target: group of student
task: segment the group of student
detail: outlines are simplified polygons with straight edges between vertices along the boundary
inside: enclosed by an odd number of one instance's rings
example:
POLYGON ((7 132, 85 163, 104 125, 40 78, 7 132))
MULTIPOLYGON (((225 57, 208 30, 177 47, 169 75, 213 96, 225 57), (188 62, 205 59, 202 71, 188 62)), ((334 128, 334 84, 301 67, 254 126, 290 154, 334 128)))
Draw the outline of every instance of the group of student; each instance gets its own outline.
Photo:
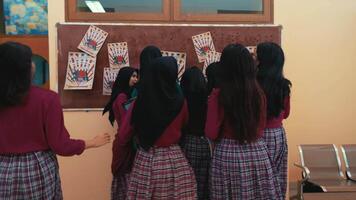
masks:
POLYGON ((282 120, 288 117, 290 106, 289 102, 291 82, 283 77, 284 53, 276 43, 260 43, 257 48, 256 60, 243 45, 231 44, 224 48, 220 62, 210 64, 206 71, 206 79, 199 67, 192 67, 186 70, 178 85, 177 76, 178 65, 173 57, 162 57, 160 49, 154 46, 149 46, 143 49, 140 56, 140 71, 127 67, 121 69, 114 84, 112 96, 103 113, 109 111, 109 119, 111 123, 117 120, 118 128, 113 145, 112 171, 114 176, 112 184, 112 199, 285 199, 287 184, 287 143, 282 120))
MULTIPOLYGON (((110 99, 104 109, 104 113, 109 112, 109 120, 112 125, 116 122, 118 127, 113 144, 113 157, 111 166, 113 175, 111 199, 243 199, 285 199, 287 184, 287 143, 282 121, 289 116, 291 82, 283 76, 284 54, 280 46, 274 43, 266 42, 258 45, 255 59, 242 44, 229 44, 223 49, 220 61, 209 65, 206 71, 206 78, 198 67, 190 67, 178 82, 178 66, 174 57, 162 57, 160 49, 154 46, 145 46, 140 55, 140 70, 130 67, 121 68, 114 83, 110 99)), ((50 91, 31 86, 31 50, 26 46, 16 43, 9 42, 0 45, 0 199, 63 199, 62 195, 56 154, 67 156, 81 153, 88 148, 101 146, 111 141, 108 134, 100 134, 91 140, 72 140, 64 127, 63 116, 58 95, 50 91)))

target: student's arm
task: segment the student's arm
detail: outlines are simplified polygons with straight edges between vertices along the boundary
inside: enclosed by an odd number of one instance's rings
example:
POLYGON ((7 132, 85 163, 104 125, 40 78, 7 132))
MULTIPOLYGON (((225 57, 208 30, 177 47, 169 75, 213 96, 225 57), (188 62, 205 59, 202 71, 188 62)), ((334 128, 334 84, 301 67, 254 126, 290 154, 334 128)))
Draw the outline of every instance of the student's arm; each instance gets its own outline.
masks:
POLYGON ((82 141, 84 140, 79 140, 71 139, 69 134, 64 125, 63 114, 58 95, 54 95, 50 100, 45 117, 46 117, 44 126, 47 140, 49 147, 57 154, 64 156, 71 156, 76 154, 78 155, 82 153, 85 149, 94 147, 98 147, 110 142, 110 138, 109 134, 105 133, 106 134, 99 135, 90 140, 82 141))
POLYGON ((215 140, 219 136, 220 128, 221 127, 224 115, 223 110, 219 105, 218 102, 218 98, 220 91, 216 89, 214 89, 209 97, 208 101, 207 116, 205 127, 205 131, 206 137, 207 137, 211 140, 215 140))
POLYGON ((288 97, 285 97, 284 102, 284 119, 287 119, 289 117, 290 111, 290 96, 286 96, 288 97))
POLYGON ((103 133, 105 134, 100 134, 96 136, 92 139, 91 140, 87 140, 83 141, 85 142, 85 149, 94 148, 100 147, 110 142, 110 138, 111 138, 109 134, 107 133, 103 133))

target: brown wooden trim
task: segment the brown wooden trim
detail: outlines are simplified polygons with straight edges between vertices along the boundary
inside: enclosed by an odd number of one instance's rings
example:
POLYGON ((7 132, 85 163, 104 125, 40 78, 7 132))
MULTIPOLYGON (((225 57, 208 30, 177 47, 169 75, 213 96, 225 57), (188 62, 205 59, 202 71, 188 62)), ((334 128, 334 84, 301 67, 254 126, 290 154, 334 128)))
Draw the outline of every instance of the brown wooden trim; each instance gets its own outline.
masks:
POLYGON ((273 0, 263 0, 263 14, 183 14, 181 11, 181 1, 179 0, 173 0, 174 13, 173 17, 174 21, 181 22, 220 22, 224 23, 228 22, 259 23, 273 23, 273 0))
POLYGON ((138 21, 169 21, 171 17, 170 12, 171 5, 170 4, 170 0, 162 0, 162 14, 152 13, 133 13, 135 12, 127 13, 94 13, 78 12, 76 9, 76 0, 66 0, 66 21, 73 22, 84 21, 105 22, 138 21))
POLYGON ((48 38, 48 35, 28 35, 30 34, 22 35, 14 35, 0 34, 0 38, 16 38, 14 39, 19 38, 45 38, 43 39, 48 38))

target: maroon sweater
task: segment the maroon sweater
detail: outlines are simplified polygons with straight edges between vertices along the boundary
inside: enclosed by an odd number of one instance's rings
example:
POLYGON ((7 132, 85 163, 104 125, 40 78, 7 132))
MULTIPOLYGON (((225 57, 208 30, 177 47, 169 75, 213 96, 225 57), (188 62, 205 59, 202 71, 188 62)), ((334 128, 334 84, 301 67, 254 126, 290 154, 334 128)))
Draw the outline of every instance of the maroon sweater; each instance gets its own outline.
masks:
POLYGON ((77 154, 81 154, 85 148, 84 140, 72 140, 64 125, 62 108, 60 104, 59 96, 54 92, 36 87, 32 86, 22 104, 0 109, 0 154, 18 154, 39 151, 51 150, 57 154, 64 156, 71 156, 77 154))
MULTIPOLYGON (((124 93, 120 93, 117 97, 113 104, 113 110, 116 122, 117 122, 119 129, 121 126, 122 119, 123 119, 126 113, 126 111, 123 106, 123 105, 128 99, 126 94, 124 93)), ((120 152, 129 150, 131 148, 122 148, 119 144, 119 142, 118 133, 117 133, 113 142, 112 150, 113 154, 111 167, 112 169, 113 174, 114 173, 118 170, 121 163, 122 163, 122 159, 120 159, 119 154, 116 152, 120 152)))
MULTIPOLYGON (((235 134, 233 129, 230 123, 226 120, 224 120, 224 110, 222 106, 218 104, 218 98, 220 93, 220 89, 213 89, 213 90, 208 100, 208 105, 207 118, 205 128, 205 132, 207 137, 212 140, 216 140, 219 136, 223 138, 231 139, 235 139, 235 134)), ((266 114, 264 111, 266 108, 266 104, 264 104, 261 109, 261 116, 260 123, 258 127, 258 138, 262 137, 263 135, 263 131, 266 124, 266 114)))
MULTIPOLYGON (((134 134, 134 130, 131 125, 131 121, 132 111, 135 104, 135 100, 131 105, 126 114, 125 112, 123 117, 121 114, 121 123, 117 134, 116 135, 113 146, 113 150, 112 171, 114 175, 119 172, 121 166, 125 167, 125 163, 129 162, 130 156, 132 156, 131 144, 129 143, 132 138, 134 134)), ((180 112, 176 117, 165 130, 160 137, 155 143, 155 146, 162 147, 167 147, 173 144, 177 144, 179 142, 181 135, 181 129, 187 124, 188 120, 188 111, 187 104, 185 101, 180 112)), ((128 172, 128 169, 123 169, 127 172, 128 172)))
MULTIPOLYGON (((179 141, 181 136, 181 131, 183 127, 187 124, 189 115, 188 114, 187 102, 185 100, 182 108, 180 112, 176 117, 168 126, 164 131, 162 134, 155 143, 155 146, 162 147, 167 147, 173 144, 178 144, 179 141)), ((120 145, 124 145, 128 143, 134 133, 133 127, 131 125, 131 118, 132 112, 135 102, 133 102, 129 109, 127 114, 121 125, 118 135, 120 145)))

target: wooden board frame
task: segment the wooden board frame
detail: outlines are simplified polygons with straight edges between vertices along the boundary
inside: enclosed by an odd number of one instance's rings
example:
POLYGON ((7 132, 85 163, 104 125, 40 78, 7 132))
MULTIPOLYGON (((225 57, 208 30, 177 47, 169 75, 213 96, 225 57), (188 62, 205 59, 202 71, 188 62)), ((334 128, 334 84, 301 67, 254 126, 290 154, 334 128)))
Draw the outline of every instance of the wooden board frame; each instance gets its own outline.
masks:
POLYGON ((161 50, 187 52, 187 67, 194 66, 202 67, 203 63, 199 63, 194 48, 191 36, 209 31, 211 32, 216 50, 220 52, 227 44, 234 43, 240 43, 246 46, 251 46, 256 45, 261 42, 270 41, 281 44, 281 33, 282 27, 273 25, 235 25, 203 24, 186 25, 168 24, 97 24, 87 23, 81 24, 71 23, 57 24, 58 42, 58 92, 61 98, 63 108, 75 108, 83 109, 102 108, 110 97, 102 95, 102 86, 103 68, 109 66, 106 43, 117 42, 128 42, 130 61, 131 66, 138 67, 139 63, 139 55, 142 49, 148 45, 157 45, 161 50), (76 48, 90 25, 94 25, 108 32, 109 36, 97 56, 97 60, 94 83, 92 90, 75 91, 63 90, 64 86, 69 51, 80 51, 76 48))

